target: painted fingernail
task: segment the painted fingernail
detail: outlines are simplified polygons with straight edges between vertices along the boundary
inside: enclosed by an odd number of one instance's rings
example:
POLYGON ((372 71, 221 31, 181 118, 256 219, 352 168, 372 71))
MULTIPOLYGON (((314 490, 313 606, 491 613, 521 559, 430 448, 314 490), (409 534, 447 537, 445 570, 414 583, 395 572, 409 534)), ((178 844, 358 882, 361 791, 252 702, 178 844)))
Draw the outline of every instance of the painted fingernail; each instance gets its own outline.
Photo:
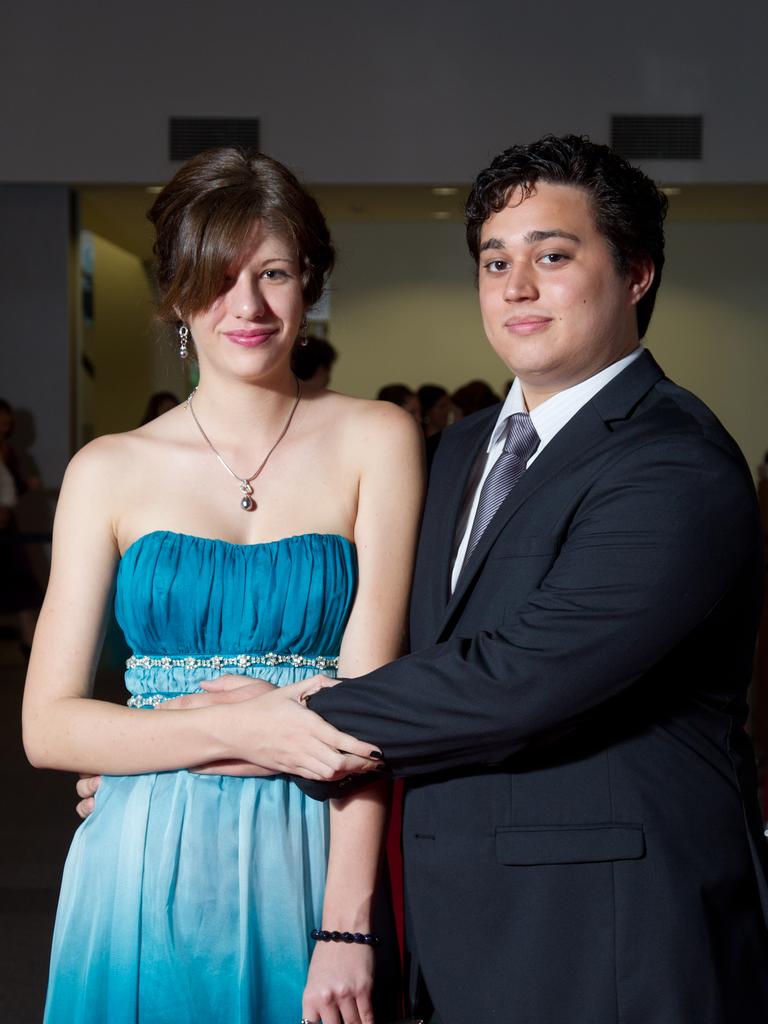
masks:
POLYGON ((383 753, 380 751, 375 749, 371 751, 369 756, 373 759, 378 760, 383 760, 383 753))

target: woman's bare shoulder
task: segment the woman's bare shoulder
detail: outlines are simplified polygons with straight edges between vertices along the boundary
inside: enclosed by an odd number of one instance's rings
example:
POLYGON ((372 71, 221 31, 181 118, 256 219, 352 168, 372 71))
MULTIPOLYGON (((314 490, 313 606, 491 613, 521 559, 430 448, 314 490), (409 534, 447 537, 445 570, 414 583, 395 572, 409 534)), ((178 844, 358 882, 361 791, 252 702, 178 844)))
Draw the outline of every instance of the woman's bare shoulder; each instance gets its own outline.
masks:
POLYGON ((129 455, 132 446, 129 433, 100 435, 87 443, 75 453, 68 465, 66 477, 72 479, 88 478, 95 474, 106 474, 110 475, 114 472, 119 472, 122 464, 129 455))
POLYGON ((123 520, 145 505, 148 496, 157 492, 157 485, 179 461, 178 457, 183 448, 183 432, 174 429, 173 424, 154 422, 127 432, 101 435, 83 446, 72 458, 65 473, 57 506, 57 518, 64 521, 73 516, 79 521, 92 523, 96 533, 107 523, 116 542, 119 537, 123 520))
POLYGON ((66 472, 63 486, 81 485, 85 486, 96 481, 105 487, 120 489, 122 483, 138 474, 154 460, 162 460, 170 455, 174 444, 179 442, 178 434, 173 423, 162 424, 158 420, 127 432, 101 435, 84 445, 71 459, 66 472))
POLYGON ((334 418, 338 450, 343 451, 350 470, 356 472, 361 480, 380 476, 389 477, 396 475, 401 479, 405 475, 417 480, 423 476, 424 442, 422 431, 411 416, 395 404, 383 401, 361 399, 338 395, 334 418))
POLYGON ((412 442, 421 439, 421 433, 412 416, 391 402, 359 398, 327 390, 321 397, 324 407, 323 411, 334 420, 345 433, 351 428, 355 428, 368 443, 372 440, 391 441, 393 438, 412 442))

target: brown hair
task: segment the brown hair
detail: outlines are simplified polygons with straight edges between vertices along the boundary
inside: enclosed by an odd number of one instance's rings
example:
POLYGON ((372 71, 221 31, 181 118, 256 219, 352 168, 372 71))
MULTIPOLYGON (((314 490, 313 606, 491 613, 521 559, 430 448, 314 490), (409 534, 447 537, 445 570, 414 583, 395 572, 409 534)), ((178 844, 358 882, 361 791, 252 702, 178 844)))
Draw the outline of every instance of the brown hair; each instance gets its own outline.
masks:
POLYGON ((147 216, 156 229, 155 269, 159 292, 157 318, 171 324, 209 308, 225 288, 226 278, 243 253, 257 221, 289 239, 295 247, 301 273, 304 302, 308 308, 319 299, 335 258, 327 224, 315 200, 309 195, 285 166, 265 155, 229 146, 205 151, 185 163, 157 197, 147 216))

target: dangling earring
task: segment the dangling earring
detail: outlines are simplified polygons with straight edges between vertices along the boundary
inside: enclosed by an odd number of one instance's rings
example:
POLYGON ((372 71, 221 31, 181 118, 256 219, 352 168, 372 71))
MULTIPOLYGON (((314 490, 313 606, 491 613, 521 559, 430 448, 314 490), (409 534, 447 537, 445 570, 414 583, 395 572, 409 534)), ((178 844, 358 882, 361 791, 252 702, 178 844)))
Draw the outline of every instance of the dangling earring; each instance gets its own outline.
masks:
POLYGON ((181 360, 185 360, 188 356, 188 348, 189 330, 186 324, 183 323, 178 326, 179 344, 179 356, 181 360))
POLYGON ((299 345, 304 348, 308 346, 307 330, 308 332, 308 323, 305 316, 302 320, 299 331, 299 345))

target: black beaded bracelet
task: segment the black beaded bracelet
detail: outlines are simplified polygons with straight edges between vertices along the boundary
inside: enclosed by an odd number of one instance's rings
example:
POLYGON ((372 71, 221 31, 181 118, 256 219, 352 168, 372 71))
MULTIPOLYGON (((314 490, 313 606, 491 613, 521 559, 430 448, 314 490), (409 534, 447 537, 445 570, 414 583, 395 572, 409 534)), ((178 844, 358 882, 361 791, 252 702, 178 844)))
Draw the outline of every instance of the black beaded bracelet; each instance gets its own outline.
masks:
POLYGON ((353 933, 348 932, 330 931, 314 928, 310 933, 310 938, 316 941, 329 942, 338 942, 364 944, 369 946, 376 947, 381 944, 381 939, 377 936, 373 934, 353 933))

